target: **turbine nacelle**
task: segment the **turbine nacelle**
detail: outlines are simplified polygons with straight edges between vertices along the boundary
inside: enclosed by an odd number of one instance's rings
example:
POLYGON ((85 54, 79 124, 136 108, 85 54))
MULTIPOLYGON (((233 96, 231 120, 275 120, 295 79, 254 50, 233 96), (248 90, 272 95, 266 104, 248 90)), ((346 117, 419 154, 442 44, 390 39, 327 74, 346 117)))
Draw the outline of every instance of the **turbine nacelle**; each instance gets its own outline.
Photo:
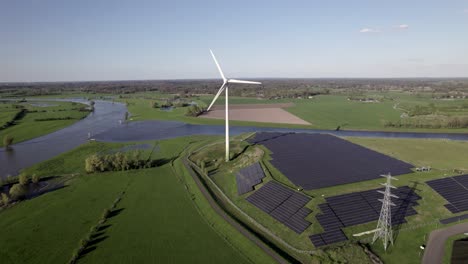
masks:
POLYGON ((206 111, 210 111, 210 110, 214 103, 222 92, 227 88, 227 84, 231 84, 235 83, 240 84, 261 84, 261 82, 248 81, 244 80, 232 79, 226 78, 212 50, 210 50, 210 52, 214 61, 223 80, 223 84, 222 85, 215 96, 213 100, 210 104, 206 111))

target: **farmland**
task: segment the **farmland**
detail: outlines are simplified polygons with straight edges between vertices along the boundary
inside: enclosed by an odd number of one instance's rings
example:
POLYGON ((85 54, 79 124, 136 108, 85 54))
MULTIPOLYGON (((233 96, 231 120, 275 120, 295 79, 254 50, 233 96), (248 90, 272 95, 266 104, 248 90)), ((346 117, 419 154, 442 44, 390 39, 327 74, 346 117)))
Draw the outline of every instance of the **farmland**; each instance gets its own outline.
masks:
MULTIPOLYGON (((401 92, 379 92, 364 94, 363 97, 379 98, 372 102, 365 102, 357 100, 348 100, 350 95, 323 95, 315 96, 311 99, 286 98, 282 99, 265 99, 238 97, 230 97, 230 105, 241 104, 248 105, 288 103, 293 105, 283 109, 311 124, 309 128, 328 129, 341 129, 364 130, 395 131, 424 131, 466 133, 466 128, 448 127, 444 120, 455 118, 462 120, 468 116, 467 99, 438 100, 433 98, 428 94, 413 94, 401 92), (431 123, 440 124, 436 127, 429 127, 424 124, 431 123)), ((146 120, 150 119, 167 120, 177 120, 189 123, 200 124, 222 124, 221 120, 187 117, 183 108, 175 108, 171 111, 167 112, 156 109, 151 109, 151 100, 143 98, 137 94, 128 99, 120 99, 120 101, 129 103, 129 111, 135 116, 135 120, 146 120)), ((249 125, 279 127, 304 128, 304 125, 245 121, 232 120, 232 125, 249 125)), ((202 106, 211 103, 212 96, 196 96, 191 98, 202 106)), ((216 102, 216 106, 224 105, 224 99, 221 95, 216 102)), ((171 95, 162 96, 159 93, 159 97, 167 98, 171 95)), ((149 97, 146 93, 144 97, 149 97)))
MULTIPOLYGON (((281 111, 286 111, 295 116, 297 120, 293 122, 280 122, 276 120, 257 120, 248 114, 241 113, 237 121, 233 114, 232 125, 275 127, 358 130, 387 131, 443 132, 462 133, 467 131, 468 109, 468 104, 465 96, 454 93, 454 95, 424 91, 416 92, 404 89, 394 91, 390 90, 379 91, 336 89, 326 93, 321 92, 314 96, 270 97, 248 97, 235 95, 230 97, 230 104, 234 109, 236 105, 246 105, 245 109, 237 110, 245 112, 256 105, 264 105, 287 104, 291 106, 281 108, 281 111)), ((180 121, 193 124, 222 124, 223 120, 186 116, 190 104, 195 104, 202 108, 206 107, 213 99, 214 94, 194 94, 177 92, 148 91, 132 93, 104 93, 100 92, 86 93, 72 90, 66 93, 36 96, 39 98, 80 98, 111 100, 121 102, 126 104, 131 115, 131 120, 135 121, 148 120, 165 120, 180 121), (162 107, 171 105, 169 108, 162 107)), ((224 99, 221 95, 215 103, 215 108, 224 105, 224 99)), ((217 117, 215 112, 207 114, 217 117)), ((291 86, 292 92, 296 88, 291 86)))
MULTIPOLYGON (((85 117, 90 113, 85 109, 86 105, 78 103, 64 102, 23 102, 15 103, 3 101, 0 104, 0 128, 0 138, 9 135, 14 137, 14 143, 20 142, 37 137, 48 134, 68 126, 85 117)), ((0 140, 0 147, 4 145, 0 140)))

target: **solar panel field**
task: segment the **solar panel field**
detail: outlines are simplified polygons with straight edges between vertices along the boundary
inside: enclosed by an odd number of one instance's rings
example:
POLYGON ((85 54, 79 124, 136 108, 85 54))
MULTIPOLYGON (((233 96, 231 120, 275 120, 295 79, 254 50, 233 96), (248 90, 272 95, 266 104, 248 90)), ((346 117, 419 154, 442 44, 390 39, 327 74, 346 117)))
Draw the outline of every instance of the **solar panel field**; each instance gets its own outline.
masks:
POLYGON ((389 173, 393 175, 399 175, 411 173, 414 166, 410 164, 371 150, 334 136, 327 134, 263 133, 257 133, 254 138, 249 140, 250 143, 263 145, 272 152, 271 157, 272 157, 271 164, 287 177, 292 183, 307 190, 311 190, 338 185, 374 179, 378 178, 380 174, 389 173))
MULTIPOLYGON (((382 199, 382 194, 376 191, 384 189, 376 189, 366 191, 334 196, 326 198, 326 203, 318 205, 322 212, 315 217, 325 231, 324 233, 313 235, 310 237, 313 244, 317 247, 343 241, 347 239, 341 231, 341 228, 362 224, 378 220, 382 203, 377 199, 382 199)), ((417 205, 420 198, 412 189, 407 186, 396 188, 392 193, 400 198, 393 198, 392 201, 395 205, 392 209, 392 225, 398 225, 406 222, 405 217, 417 214, 413 207, 417 205)))
POLYGON ((262 168, 261 167, 260 163, 257 162, 253 164, 240 170, 236 175, 236 179, 238 191, 238 194, 241 195, 249 192, 252 191, 254 186, 262 182, 262 180, 265 176, 265 175, 262 168))
POLYGON ((464 175, 434 180, 426 182, 429 186, 442 196, 443 198, 449 202, 449 203, 444 206, 451 212, 454 213, 458 213, 464 211, 468 211, 468 174, 464 175))
POLYGON ((309 208, 304 207, 310 200, 310 198, 304 195, 294 191, 274 181, 270 181, 247 198, 248 201, 291 229, 299 234, 305 231, 310 224, 311 223, 303 219, 312 212, 309 208))

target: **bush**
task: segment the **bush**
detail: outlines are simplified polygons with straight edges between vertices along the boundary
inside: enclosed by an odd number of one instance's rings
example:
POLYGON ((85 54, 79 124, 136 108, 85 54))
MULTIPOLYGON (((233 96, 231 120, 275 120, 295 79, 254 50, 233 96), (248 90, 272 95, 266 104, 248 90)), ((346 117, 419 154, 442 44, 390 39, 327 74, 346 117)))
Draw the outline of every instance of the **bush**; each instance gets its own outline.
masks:
POLYGON ((34 174, 33 174, 31 178, 32 182, 34 183, 38 183, 40 181, 40 177, 38 175, 34 174))
POLYGON ((106 219, 108 218, 111 212, 109 209, 105 209, 101 217, 101 219, 105 220, 106 219))
POLYGON ((151 106, 153 108, 160 108, 160 106, 158 102, 153 102, 151 106))
POLYGON ((3 139, 3 144, 5 148, 6 149, 10 149, 10 148, 13 143, 14 139, 13 137, 9 135, 5 135, 3 139))
POLYGON ((92 173, 97 171, 97 167, 98 168, 101 161, 100 157, 96 154, 94 154, 90 156, 85 160, 85 171, 88 173, 92 173))
POLYGON ((8 195, 5 193, 1 193, 1 201, 4 206, 8 204, 9 204, 10 199, 8 195))
POLYGON ((204 109, 200 107, 197 105, 191 105, 191 106, 187 108, 186 115, 189 116, 195 117, 198 116, 202 113, 203 113, 204 109))
POLYGON ((15 199, 20 199, 24 198, 25 192, 25 187, 20 184, 14 184, 10 189, 10 191, 9 192, 11 197, 15 199))
POLYGON ((114 154, 101 156, 94 154, 85 159, 85 171, 88 173, 100 172, 109 171, 114 171, 147 168, 158 166, 158 162, 154 160, 144 159, 141 158, 141 151, 134 151, 132 154, 126 155, 120 152, 114 154))
POLYGON ((21 174, 19 177, 19 184, 24 186, 25 185, 28 183, 28 176, 25 174, 21 174))

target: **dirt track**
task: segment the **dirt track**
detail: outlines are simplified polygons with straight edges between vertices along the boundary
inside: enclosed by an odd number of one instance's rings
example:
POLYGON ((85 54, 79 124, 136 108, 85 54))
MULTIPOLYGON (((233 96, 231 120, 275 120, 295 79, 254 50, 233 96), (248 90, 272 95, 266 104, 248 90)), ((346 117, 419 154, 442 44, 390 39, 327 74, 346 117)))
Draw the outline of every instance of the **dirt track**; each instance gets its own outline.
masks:
POLYGON ((422 262, 424 264, 441 264, 444 256, 444 246, 447 239, 452 236, 463 233, 468 232, 468 223, 460 223, 462 224, 455 225, 447 228, 441 229, 436 230, 430 233, 427 246, 425 250, 422 262))
MULTIPOLYGON (((256 122, 277 123, 289 124, 310 125, 310 123, 288 112, 282 108, 293 106, 293 104, 289 103, 283 104, 257 104, 237 105, 233 105, 229 107, 229 119, 231 120, 256 122)), ((209 112, 205 113, 199 117, 203 118, 224 119, 225 115, 224 106, 214 106, 209 112)))

